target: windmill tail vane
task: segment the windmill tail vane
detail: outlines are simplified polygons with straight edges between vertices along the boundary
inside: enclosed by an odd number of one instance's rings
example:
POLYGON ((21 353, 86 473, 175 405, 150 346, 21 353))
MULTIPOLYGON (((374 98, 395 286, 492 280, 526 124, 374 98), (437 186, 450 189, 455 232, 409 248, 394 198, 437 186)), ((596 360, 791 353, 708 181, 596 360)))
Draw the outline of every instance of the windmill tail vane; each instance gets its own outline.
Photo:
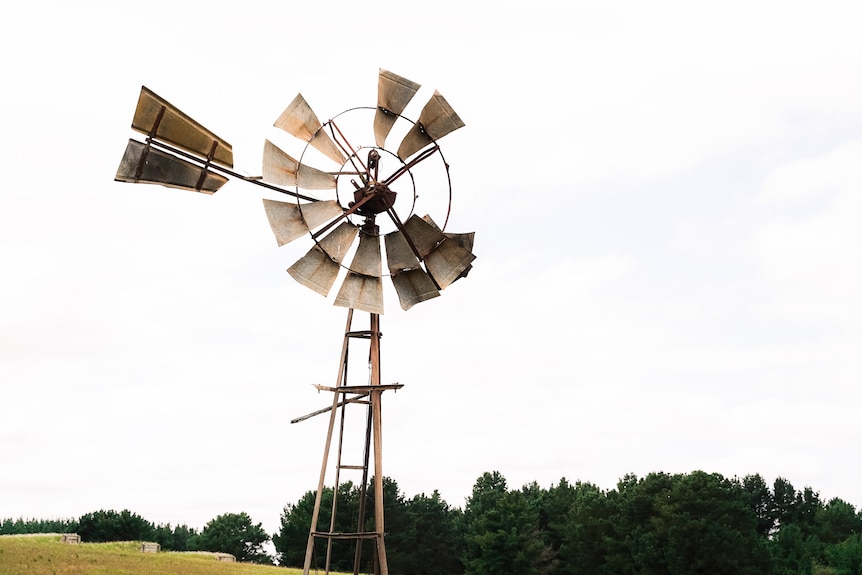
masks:
POLYGON ((301 151, 292 155, 267 138, 264 142, 261 177, 243 176, 233 171, 233 146, 148 88, 142 86, 131 128, 146 136, 143 142, 130 138, 114 180, 124 182, 154 184, 214 195, 230 178, 241 179, 288 197, 290 201, 263 200, 265 212, 279 247, 308 234, 313 243, 308 252, 286 270, 297 282, 327 297, 340 274, 344 277, 333 304, 376 314, 383 314, 383 277, 389 275, 403 309, 436 297, 453 282, 467 275, 472 266, 474 233, 447 232, 452 192, 448 165, 437 141, 465 124, 438 90, 428 99, 415 122, 402 115, 421 85, 381 68, 378 78, 377 106, 349 109, 323 123, 299 93, 277 118, 272 126, 294 138, 301 151), (445 189, 430 189, 428 194, 441 198, 446 207, 436 221, 429 215, 416 213, 423 170, 437 156, 445 189), (374 112, 369 143, 341 128, 342 121, 362 111, 374 112), (395 151, 386 148, 386 142, 400 119, 405 131, 395 151), (314 155, 333 166, 329 169, 314 167, 305 159, 314 155), (385 251, 386 269, 382 264, 385 251))

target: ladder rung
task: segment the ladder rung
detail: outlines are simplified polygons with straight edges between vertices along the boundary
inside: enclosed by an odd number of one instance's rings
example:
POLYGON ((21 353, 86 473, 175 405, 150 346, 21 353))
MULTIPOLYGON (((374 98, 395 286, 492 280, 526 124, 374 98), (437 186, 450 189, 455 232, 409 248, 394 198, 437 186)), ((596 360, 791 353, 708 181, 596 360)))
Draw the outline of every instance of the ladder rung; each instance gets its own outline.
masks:
POLYGON ((359 465, 339 465, 338 467, 339 469, 360 470, 365 470, 366 468, 365 466, 359 465))
POLYGON ((315 531, 311 533, 315 537, 330 539, 372 539, 378 537, 378 534, 374 532, 339 533, 333 532, 321 532, 315 531))
MULTIPOLYGON (((374 332, 370 330, 363 330, 359 331, 350 331, 345 333, 345 337, 358 338, 370 338, 374 332)), ((378 333, 378 337, 382 337, 382 333, 378 333)))

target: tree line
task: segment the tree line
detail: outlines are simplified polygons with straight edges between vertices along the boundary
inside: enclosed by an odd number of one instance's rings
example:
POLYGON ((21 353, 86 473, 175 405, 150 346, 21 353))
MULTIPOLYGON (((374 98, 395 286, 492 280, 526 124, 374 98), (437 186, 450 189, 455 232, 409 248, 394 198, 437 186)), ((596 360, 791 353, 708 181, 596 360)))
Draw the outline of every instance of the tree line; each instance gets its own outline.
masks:
MULTIPOLYGON (((787 479, 777 478, 770 486, 759 474, 730 478, 698 471, 686 474, 651 473, 643 477, 625 475, 613 489, 604 490, 588 482, 571 483, 564 479, 546 489, 535 483, 511 490, 500 472, 487 472, 477 479, 463 509, 447 504, 437 492, 406 497, 391 478, 383 478, 387 557, 392 574, 431 575, 576 575, 664 574, 673 575, 862 575, 862 512, 837 497, 824 502, 810 486, 798 491, 787 479)), ((0 523, 0 533, 16 532, 9 529, 80 533, 84 541, 129 539, 158 541, 165 550, 206 550, 233 553, 239 561, 276 562, 286 567, 303 565, 315 493, 309 490, 296 502, 285 505, 278 531, 271 536, 277 557, 266 556, 262 547, 271 538, 244 513, 218 516, 199 533, 187 526, 153 525, 129 512, 99 512, 65 522, 6 520, 0 523)), ((339 486, 336 531, 348 532, 372 529, 351 524, 358 515, 359 487, 349 482, 339 486)), ((355 547, 351 541, 334 541, 331 558, 333 570, 352 571, 355 547)), ((333 491, 326 489, 318 525, 328 525, 333 491)), ((362 549, 363 570, 372 572, 371 544, 362 549)), ((315 563, 321 567, 326 551, 320 542, 315 550, 315 563)), ((373 509, 373 492, 368 493, 367 508, 373 509)))
POLYGON ((230 553, 239 561, 270 564, 274 561, 264 550, 263 545, 271 539, 259 523, 254 525, 247 513, 225 513, 208 522, 200 532, 184 524, 175 526, 168 524, 155 525, 132 511, 100 510, 83 515, 77 519, 42 520, 38 519, 5 519, 0 522, 0 535, 48 533, 77 533, 83 542, 140 541, 157 542, 164 551, 204 551, 230 553))

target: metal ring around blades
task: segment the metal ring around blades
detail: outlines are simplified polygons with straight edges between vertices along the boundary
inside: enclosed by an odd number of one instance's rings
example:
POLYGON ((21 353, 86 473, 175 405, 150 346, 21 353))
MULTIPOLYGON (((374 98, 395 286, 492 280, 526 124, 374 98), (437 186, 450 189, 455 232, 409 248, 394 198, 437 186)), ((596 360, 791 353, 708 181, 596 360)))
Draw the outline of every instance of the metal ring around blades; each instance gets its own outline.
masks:
MULTIPOLYGON (((350 182, 351 176, 355 177, 354 165, 350 160, 358 160, 364 162, 359 156, 360 151, 367 152, 373 150, 378 150, 395 159, 400 165, 398 169, 406 168, 403 174, 410 178, 412 197, 409 213, 403 219, 399 213, 398 217, 404 222, 415 213, 417 202, 419 195, 417 188, 415 169, 407 167, 407 162, 392 151, 375 145, 359 145, 340 167, 336 175, 335 199, 344 211, 348 209, 343 200, 339 186, 339 182, 347 189, 343 182, 350 182)), ((439 156, 445 175, 446 194, 445 203, 445 214, 440 230, 445 231, 451 211, 452 193, 452 185, 448 164, 437 141, 432 139, 431 145, 436 146, 433 155, 439 156)), ((301 166, 312 141, 319 131, 329 129, 332 136, 332 127, 338 130, 335 120, 348 114, 363 111, 376 112, 376 107, 361 106, 345 110, 323 123, 306 144, 297 162, 301 166)), ((329 254, 315 235, 313 230, 309 230, 309 235, 318 247, 330 258, 337 261, 333 254, 329 254)), ((402 115, 392 113, 399 119, 403 119, 413 125, 417 123, 402 115)), ((353 271, 345 261, 340 261, 339 266, 349 271, 353 271)), ((301 215, 303 204, 297 203, 301 215)), ((301 188, 298 183, 295 187, 298 194, 301 188)), ((362 215, 355 212, 346 218, 352 218, 354 214, 358 216, 362 215)), ((383 272, 380 277, 392 275, 383 272)), ((381 231, 373 234, 382 237, 381 231)), ((344 191, 343 195, 347 195, 348 191, 344 191)))

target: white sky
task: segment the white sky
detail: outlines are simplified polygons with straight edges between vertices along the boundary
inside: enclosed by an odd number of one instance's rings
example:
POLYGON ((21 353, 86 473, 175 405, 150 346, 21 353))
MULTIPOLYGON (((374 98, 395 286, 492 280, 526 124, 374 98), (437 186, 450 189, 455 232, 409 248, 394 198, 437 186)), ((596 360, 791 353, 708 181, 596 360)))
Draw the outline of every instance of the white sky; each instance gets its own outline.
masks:
POLYGON ((309 385, 335 381, 345 311, 295 283, 284 271, 309 245, 276 247, 262 208, 260 188, 232 180, 215 196, 113 182, 141 85, 146 85, 234 144, 237 171, 259 175, 262 146, 274 120, 299 91, 323 120, 354 106, 375 105, 378 67, 394 71, 424 85, 407 114, 412 118, 434 89, 440 89, 468 126, 441 141, 454 184, 452 231, 476 231, 474 271, 438 298, 404 313, 390 297, 382 320, 384 381, 405 383, 403 391, 385 396, 385 470, 408 496, 437 489, 451 505, 462 506, 479 474, 498 469, 514 489, 534 480, 546 488, 563 477, 612 488, 625 473, 705 471, 731 476, 759 473, 862 505, 858 447, 862 417, 862 266, 862 36, 857 32, 862 10, 856 2, 433 2, 422 8, 403 2, 20 2, 6 9, 0 28, 3 61, 0 222, 0 517, 73 517, 99 509, 129 509, 154 522, 201 526, 221 513, 245 511, 275 532, 282 507, 316 486, 326 418, 291 426, 288 421, 330 402, 309 385))

